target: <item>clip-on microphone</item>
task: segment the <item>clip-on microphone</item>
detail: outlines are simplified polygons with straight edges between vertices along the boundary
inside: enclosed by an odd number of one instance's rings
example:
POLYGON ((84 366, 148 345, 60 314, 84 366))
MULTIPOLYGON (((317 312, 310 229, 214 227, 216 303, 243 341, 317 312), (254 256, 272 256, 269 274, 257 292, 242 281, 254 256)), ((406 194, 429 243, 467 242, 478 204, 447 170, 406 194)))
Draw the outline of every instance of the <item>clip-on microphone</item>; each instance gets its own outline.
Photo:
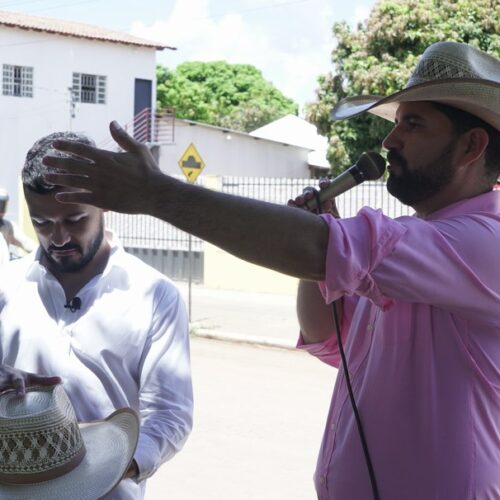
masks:
POLYGON ((64 308, 68 308, 71 312, 75 312, 81 308, 81 299, 78 297, 74 297, 74 298, 68 301, 64 306, 64 308))

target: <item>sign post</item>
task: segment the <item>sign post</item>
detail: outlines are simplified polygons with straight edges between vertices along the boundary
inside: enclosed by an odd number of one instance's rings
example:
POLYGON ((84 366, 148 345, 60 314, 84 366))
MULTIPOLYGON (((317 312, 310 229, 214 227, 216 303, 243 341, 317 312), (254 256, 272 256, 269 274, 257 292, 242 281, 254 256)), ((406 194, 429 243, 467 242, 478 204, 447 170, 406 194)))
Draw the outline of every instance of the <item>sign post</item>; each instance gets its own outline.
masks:
MULTIPOLYGON (((178 161, 178 163, 186 178, 187 182, 194 184, 205 165, 201 157, 193 143, 191 143, 178 161)), ((188 264, 189 268, 188 277, 188 308, 189 322, 191 323, 192 319, 191 308, 192 272, 193 268, 192 261, 193 257, 192 252, 192 235, 189 233, 188 242, 188 264)))

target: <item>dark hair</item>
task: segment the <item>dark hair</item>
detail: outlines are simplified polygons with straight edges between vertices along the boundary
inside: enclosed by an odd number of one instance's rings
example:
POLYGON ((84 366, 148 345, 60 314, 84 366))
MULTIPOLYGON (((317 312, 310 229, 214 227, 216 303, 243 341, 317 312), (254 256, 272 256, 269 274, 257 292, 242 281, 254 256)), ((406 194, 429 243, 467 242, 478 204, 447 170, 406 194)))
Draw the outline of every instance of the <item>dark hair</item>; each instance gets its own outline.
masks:
POLYGON ((485 158, 486 178, 489 183, 495 184, 500 176, 500 131, 473 114, 454 107, 437 102, 432 101, 431 104, 439 111, 446 115, 451 122, 457 134, 462 134, 476 127, 484 129, 487 133, 489 138, 489 142, 485 152, 485 158))
POLYGON ((59 156, 68 157, 71 155, 57 151, 52 147, 52 143, 56 140, 60 139, 81 142, 95 147, 95 143, 88 137, 82 133, 66 132, 55 132, 40 139, 31 147, 26 156, 25 162, 22 171, 22 181, 24 187, 40 194, 45 194, 57 188, 56 186, 46 183, 43 177, 44 174, 58 172, 58 169, 47 166, 42 163, 43 158, 48 154, 59 156))

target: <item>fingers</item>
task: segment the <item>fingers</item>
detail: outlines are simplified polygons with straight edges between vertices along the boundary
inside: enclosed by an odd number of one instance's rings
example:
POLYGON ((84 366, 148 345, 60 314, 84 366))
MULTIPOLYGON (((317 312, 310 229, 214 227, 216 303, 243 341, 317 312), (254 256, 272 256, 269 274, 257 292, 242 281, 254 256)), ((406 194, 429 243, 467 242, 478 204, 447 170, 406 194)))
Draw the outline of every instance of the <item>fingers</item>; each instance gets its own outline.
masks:
POLYGON ((18 396, 24 396, 26 393, 26 387, 25 380, 23 376, 14 376, 12 379, 12 386, 18 396))
POLYGON ((295 199, 292 199, 288 200, 287 205, 293 207, 304 208, 305 203, 309 200, 314 196, 315 188, 311 186, 306 186, 303 190, 302 194, 298 195, 295 199))
POLYGON ((319 185, 320 189, 324 189, 329 186, 331 180, 325 177, 321 177, 323 178, 320 178, 319 185))
POLYGON ((288 200, 287 205, 293 207, 303 208, 312 212, 319 213, 331 213, 334 217, 339 218, 338 211, 334 199, 328 199, 320 202, 320 193, 330 185, 331 181, 327 178, 321 178, 319 181, 319 191, 312 186, 308 186, 304 188, 302 194, 298 195, 295 199, 288 200))
POLYGON ((303 190, 302 197, 305 201, 312 199, 317 191, 314 187, 310 186, 308 186, 303 190))
POLYGON ((4 365, 0 365, 0 392, 11 390, 14 390, 18 396, 24 396, 26 393, 26 389, 28 386, 39 385, 48 386, 58 384, 62 382, 61 378, 57 376, 43 376, 14 368, 4 365))
POLYGON ((74 174, 79 175, 87 175, 89 168, 94 168, 94 162, 89 162, 91 161, 81 159, 64 157, 52 156, 48 155, 43 158, 42 163, 47 166, 62 170, 65 172, 74 174))
POLYGON ((80 191, 76 192, 70 191, 72 192, 59 192, 55 194, 55 198, 58 202, 62 203, 73 204, 80 204, 100 206, 96 201, 95 196, 92 192, 84 191, 80 191))
POLYGON ((31 385, 37 385, 48 386, 60 384, 63 380, 57 376, 52 376, 48 377, 30 373, 27 377, 26 384, 30 386, 31 385))
MULTIPOLYGON (((97 148, 86 144, 74 141, 61 140, 57 140, 52 143, 54 148, 60 151, 73 154, 78 156, 82 158, 86 158, 92 160, 97 160, 102 157, 102 154, 107 152, 97 148)), ((58 158, 64 160, 69 160, 71 159, 65 158, 58 158)), ((58 166, 51 163, 49 164, 52 166, 58 166)), ((53 157, 45 157, 48 158, 56 158, 52 156, 53 157)))
POLYGON ((35 385, 48 386, 54 385, 58 384, 62 382, 62 378, 55 376, 47 377, 36 375, 36 374, 20 372, 20 373, 12 376, 11 383, 12 388, 13 388, 18 396, 25 396, 26 392, 26 387, 35 385))
POLYGON ((54 185, 59 186, 72 187, 82 189, 87 191, 91 191, 95 186, 91 179, 87 176, 79 174, 67 173, 51 173, 49 174, 44 174, 43 177, 46 182, 54 185))
POLYGON ((128 152, 136 151, 142 147, 142 143, 139 142, 132 138, 116 121, 112 121, 109 127, 111 134, 116 143, 124 150, 128 152))
POLYGON ((44 174, 44 179, 47 183, 59 186, 78 188, 78 191, 60 191, 55 194, 55 199, 61 203, 84 204, 91 204, 94 199, 93 192, 95 189, 95 185, 89 177, 81 175, 63 174, 44 174))

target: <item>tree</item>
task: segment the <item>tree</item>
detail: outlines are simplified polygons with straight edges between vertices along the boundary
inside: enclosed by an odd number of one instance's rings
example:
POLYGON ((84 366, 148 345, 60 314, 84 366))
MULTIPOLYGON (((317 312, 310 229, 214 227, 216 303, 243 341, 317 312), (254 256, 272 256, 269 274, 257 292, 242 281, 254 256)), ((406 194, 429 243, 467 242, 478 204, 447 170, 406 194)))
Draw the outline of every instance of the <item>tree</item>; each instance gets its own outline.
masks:
POLYGON ((332 51, 333 72, 318 78, 317 100, 306 108, 307 118, 317 125, 320 133, 327 136, 330 142, 329 159, 332 165, 338 166, 340 171, 355 162, 361 152, 369 150, 380 150, 380 142, 392 127, 389 122, 368 113, 347 121, 332 123, 328 116, 331 109, 343 97, 363 94, 388 95, 404 88, 419 57, 430 44, 440 41, 454 41, 468 43, 495 56, 500 57, 500 3, 496 0, 381 0, 374 7, 368 20, 352 31, 346 23, 334 23, 333 32, 338 46, 332 51))
POLYGON ((174 106, 178 117, 233 129, 248 132, 290 113, 297 114, 298 106, 290 99, 286 97, 269 82, 264 79, 261 72, 251 65, 232 64, 222 61, 214 62, 185 62, 172 71, 162 66, 157 66, 157 97, 159 109, 166 106, 174 106))

